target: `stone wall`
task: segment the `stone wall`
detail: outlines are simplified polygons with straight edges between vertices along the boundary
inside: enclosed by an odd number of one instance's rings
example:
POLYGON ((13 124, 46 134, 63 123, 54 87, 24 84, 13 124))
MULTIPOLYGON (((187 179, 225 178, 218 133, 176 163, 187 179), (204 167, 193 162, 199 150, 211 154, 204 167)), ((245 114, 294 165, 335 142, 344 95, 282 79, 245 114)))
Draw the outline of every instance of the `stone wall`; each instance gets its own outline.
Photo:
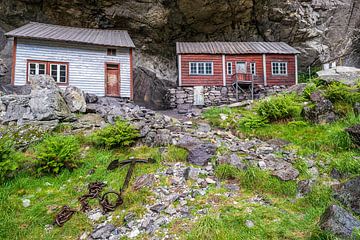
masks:
MULTIPOLYGON (((229 104, 237 102, 235 89, 231 86, 223 87, 217 87, 204 87, 204 107, 213 106, 217 106, 225 104, 229 104)), ((194 91, 193 87, 178 87, 169 89, 165 97, 165 102, 167 103, 168 107, 173 109, 176 108, 180 109, 183 108, 187 109, 194 104, 194 91)), ((254 99, 262 98, 268 96, 272 94, 279 93, 287 89, 287 87, 283 85, 277 86, 265 87, 260 85, 255 87, 254 92, 254 99)), ((251 99, 251 90, 247 90, 243 92, 239 91, 239 101, 247 100, 251 99)))

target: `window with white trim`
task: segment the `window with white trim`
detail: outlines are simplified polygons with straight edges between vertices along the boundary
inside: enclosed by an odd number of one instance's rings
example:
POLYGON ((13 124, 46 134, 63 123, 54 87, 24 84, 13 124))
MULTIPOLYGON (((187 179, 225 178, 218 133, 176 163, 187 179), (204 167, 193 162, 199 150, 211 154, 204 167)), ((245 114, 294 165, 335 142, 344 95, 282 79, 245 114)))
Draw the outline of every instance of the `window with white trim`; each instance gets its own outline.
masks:
POLYGON ((66 83, 67 81, 67 65, 65 64, 50 64, 50 69, 51 75, 56 82, 61 83, 66 83))
POLYGON ((288 66, 287 62, 272 62, 272 75, 283 75, 283 76, 288 74, 288 66))
POLYGON ((46 74, 46 63, 36 62, 29 62, 28 65, 28 76, 33 76, 37 75, 46 74))
POLYGON ((251 63, 250 64, 250 71, 252 75, 256 75, 256 64, 257 63, 253 62, 251 63))
POLYGON ((233 74, 232 63, 233 62, 227 62, 227 73, 228 75, 232 75, 233 74))
POLYGON ((213 63, 211 62, 190 62, 189 67, 189 71, 190 75, 213 75, 213 63))

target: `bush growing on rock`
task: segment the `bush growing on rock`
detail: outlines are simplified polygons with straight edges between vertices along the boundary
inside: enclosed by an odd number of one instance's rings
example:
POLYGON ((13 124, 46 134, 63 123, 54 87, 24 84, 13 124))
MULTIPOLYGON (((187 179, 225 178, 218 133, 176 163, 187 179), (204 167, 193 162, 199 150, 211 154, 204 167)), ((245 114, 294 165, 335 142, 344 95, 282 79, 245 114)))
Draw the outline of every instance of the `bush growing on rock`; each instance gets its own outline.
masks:
POLYGON ((114 125, 109 125, 93 134, 91 137, 92 140, 95 145, 102 146, 109 148, 120 147, 127 147, 133 144, 136 139, 140 137, 139 131, 135 127, 131 125, 126 121, 119 119, 115 121, 114 125))
POLYGON ((62 170, 67 169, 71 170, 77 167, 80 163, 79 159, 80 155, 80 145, 76 137, 72 136, 68 136, 56 135, 51 136, 49 135, 39 144, 35 147, 36 163, 37 172, 56 174, 60 173, 62 170))
POLYGON ((2 182, 9 177, 13 175, 18 168, 19 166, 18 162, 20 159, 20 153, 17 153, 15 149, 14 148, 14 142, 6 137, 4 137, 4 136, 0 138, 0 183, 2 182))
POLYGON ((271 121, 285 120, 292 119, 299 117, 301 113, 302 108, 300 104, 296 99, 296 96, 291 94, 292 95, 284 95, 274 96, 264 100, 260 101, 257 107, 257 113, 261 116, 271 121))

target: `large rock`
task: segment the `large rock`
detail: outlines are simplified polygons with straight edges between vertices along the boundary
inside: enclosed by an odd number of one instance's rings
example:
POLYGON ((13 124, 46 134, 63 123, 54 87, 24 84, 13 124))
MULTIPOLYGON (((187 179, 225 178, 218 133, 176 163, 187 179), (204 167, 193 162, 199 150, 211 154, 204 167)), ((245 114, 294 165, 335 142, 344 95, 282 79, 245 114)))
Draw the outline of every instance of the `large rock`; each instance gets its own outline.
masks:
POLYGON ((351 67, 337 66, 337 67, 326 70, 324 70, 317 72, 317 75, 323 80, 328 81, 326 82, 338 81, 348 85, 356 85, 358 80, 360 77, 360 69, 358 68, 351 67))
POLYGON ((181 147, 189 151, 188 160, 189 162, 196 165, 202 166, 206 165, 209 161, 214 155, 216 151, 216 146, 213 144, 208 142, 202 141, 196 138, 189 136, 185 135, 178 141, 177 146, 181 147))
POLYGON ((32 113, 29 103, 30 99, 30 96, 16 95, 7 95, 2 97, 1 96, 2 108, 3 112, 1 113, 2 117, 1 119, 3 123, 5 123, 13 121, 17 121, 23 119, 27 120, 31 120, 35 118, 33 114, 32 113))
POLYGON ((358 125, 355 125, 346 129, 346 132, 349 133, 350 136, 354 144, 355 144, 360 147, 360 124, 356 124, 358 125))
POLYGON ((174 83, 164 80, 159 79, 155 73, 140 67, 135 70, 134 76, 134 98, 135 102, 151 108, 158 109, 163 109, 167 108, 167 102, 165 98, 168 88, 174 87, 174 83))
POLYGON ((5 63, 3 59, 0 59, 0 78, 5 76, 8 71, 8 68, 5 63))
POLYGON ((72 86, 68 86, 65 91, 63 96, 71 112, 80 112, 85 113, 86 111, 86 102, 84 94, 82 90, 76 87, 72 86))
POLYGON ((360 176, 355 178, 354 178, 343 184, 335 191, 334 197, 347 207, 351 209, 356 213, 360 215, 360 176))
POLYGON ((57 85, 53 78, 47 75, 41 75, 30 78, 30 82, 32 89, 30 97, 29 105, 33 114, 35 119, 39 121, 44 120, 64 119, 70 115, 70 110, 62 96, 60 88, 57 85))
POLYGON ((334 112, 334 107, 331 101, 327 99, 324 98, 323 93, 324 92, 318 91, 311 94, 310 98, 313 104, 313 106, 305 106, 303 110, 303 115, 307 120, 312 122, 315 123, 329 123, 334 122, 337 118, 334 112))
MULTIPOLYGON (((322 216, 320 222, 320 227, 324 230, 329 231, 338 236, 344 238, 350 238, 354 234, 356 230, 360 229, 360 221, 358 220, 348 212, 342 208, 336 205, 331 205, 333 206, 328 207, 322 216)), ((359 239, 357 238, 352 238, 355 239, 359 239)))

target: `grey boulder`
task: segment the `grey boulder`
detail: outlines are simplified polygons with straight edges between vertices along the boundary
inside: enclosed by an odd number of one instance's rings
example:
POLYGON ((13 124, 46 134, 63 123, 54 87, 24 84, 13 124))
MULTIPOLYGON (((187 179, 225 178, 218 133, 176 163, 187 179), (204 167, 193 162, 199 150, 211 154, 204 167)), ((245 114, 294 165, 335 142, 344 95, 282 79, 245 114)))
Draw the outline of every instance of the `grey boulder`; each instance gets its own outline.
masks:
POLYGON ((61 94, 61 90, 56 84, 52 77, 45 75, 41 75, 30 78, 30 81, 32 89, 30 97, 29 105, 33 114, 35 119, 40 121, 45 120, 64 119, 70 115, 70 110, 61 94))
POLYGON ((71 112, 80 112, 85 113, 86 111, 86 102, 84 94, 82 90, 76 87, 72 86, 68 86, 65 91, 63 96, 71 112))
POLYGON ((214 155, 216 151, 216 147, 214 144, 200 140, 196 138, 186 135, 181 138, 180 139, 176 145, 185 149, 189 152, 188 157, 188 161, 193 164, 201 166, 205 166, 214 155))
POLYGON ((345 238, 349 238, 354 237, 353 235, 356 230, 360 228, 360 221, 358 220, 348 212, 342 208, 336 205, 332 205, 326 209, 324 213, 321 217, 320 224, 321 229, 328 231, 340 237, 345 238))
POLYGON ((347 207, 351 209, 355 212, 355 213, 360 215, 360 176, 353 179, 352 179, 345 183, 340 186, 338 190, 335 191, 334 197, 347 207))

